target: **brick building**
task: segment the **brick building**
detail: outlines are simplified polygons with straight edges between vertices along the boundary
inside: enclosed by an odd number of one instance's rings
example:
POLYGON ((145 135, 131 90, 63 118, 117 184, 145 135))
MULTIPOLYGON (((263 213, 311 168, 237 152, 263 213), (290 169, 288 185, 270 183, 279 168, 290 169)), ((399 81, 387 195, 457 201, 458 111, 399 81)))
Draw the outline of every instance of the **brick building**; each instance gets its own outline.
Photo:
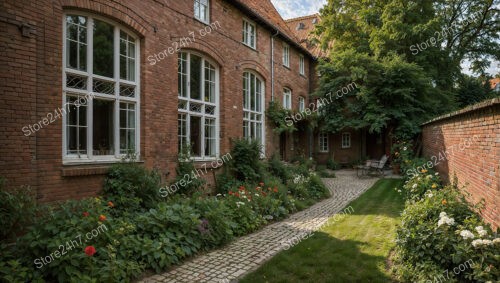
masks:
POLYGON ((275 135, 264 113, 269 102, 275 100, 294 110, 308 101, 312 91, 315 60, 313 54, 302 45, 269 1, 232 1, 210 0, 172 1, 134 1, 80 0, 47 1, 7 0, 0 3, 1 84, 0 123, 0 176, 6 177, 8 188, 26 184, 36 188, 39 200, 43 202, 94 195, 102 186, 103 177, 109 165, 118 162, 125 153, 135 150, 146 167, 159 169, 165 179, 173 176, 179 150, 189 141, 196 161, 207 162, 230 151, 230 139, 244 136, 261 140, 266 157, 282 149, 282 156, 292 157, 294 146, 306 149, 307 138, 295 133, 296 138, 275 135))

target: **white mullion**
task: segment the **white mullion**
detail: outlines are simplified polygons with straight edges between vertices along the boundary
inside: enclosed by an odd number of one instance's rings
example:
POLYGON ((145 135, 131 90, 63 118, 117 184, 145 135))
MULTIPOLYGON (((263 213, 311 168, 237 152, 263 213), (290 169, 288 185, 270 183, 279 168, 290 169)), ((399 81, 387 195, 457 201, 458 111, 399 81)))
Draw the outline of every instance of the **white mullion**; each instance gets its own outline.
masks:
POLYGON ((134 39, 135 47, 135 63, 134 68, 135 66, 135 79, 136 83, 135 88, 135 93, 136 103, 134 104, 135 116, 134 114, 135 120, 135 152, 139 155, 136 157, 140 158, 140 112, 141 114, 140 107, 140 43, 138 39, 134 39))
MULTIPOLYGON (((206 123, 205 118, 205 103, 203 103, 201 105, 201 135, 201 140, 200 147, 201 145, 200 153, 200 157, 205 158, 205 127, 206 123)), ((200 84, 201 90, 201 102, 205 102, 205 85, 206 81, 205 74, 205 59, 202 58, 201 71, 201 86, 200 84)))
POLYGON ((114 156, 119 159, 120 156, 120 126, 119 115, 120 107, 119 102, 120 90, 119 86, 120 74, 120 64, 119 66, 120 58, 120 32, 119 28, 115 26, 114 29, 114 52, 115 56, 113 56, 114 60, 115 97, 114 102, 114 111, 113 124, 114 130, 113 128, 114 134, 114 156))
POLYGON ((190 132, 191 134, 190 125, 190 120, 191 116, 190 112, 191 98, 190 93, 191 95, 191 76, 190 78, 191 72, 190 58, 191 54, 189 53, 185 53, 186 55, 186 81, 187 79, 186 97, 188 101, 187 105, 186 122, 186 144, 189 148, 189 154, 191 154, 191 139, 190 132))
MULTIPOLYGON (((65 13, 63 16, 63 35, 62 33, 63 41, 63 59, 62 57, 63 66, 62 79, 63 87, 62 100, 64 109, 66 109, 66 81, 67 80, 65 71, 67 63, 67 39, 66 41, 67 33, 67 26, 66 19, 67 15, 65 13)), ((62 133, 62 154, 63 160, 67 153, 67 124, 66 119, 69 111, 64 111, 63 114, 62 124, 63 128, 62 133)))
MULTIPOLYGON (((93 18, 88 17, 87 26, 87 37, 88 41, 87 48, 87 64, 88 80, 87 89, 88 93, 93 93, 93 76, 92 78, 93 72, 93 25, 94 23, 93 18)), ((93 107, 94 99, 88 99, 87 102, 87 147, 87 157, 91 160, 93 157, 93 142, 92 144, 93 136, 93 107)))

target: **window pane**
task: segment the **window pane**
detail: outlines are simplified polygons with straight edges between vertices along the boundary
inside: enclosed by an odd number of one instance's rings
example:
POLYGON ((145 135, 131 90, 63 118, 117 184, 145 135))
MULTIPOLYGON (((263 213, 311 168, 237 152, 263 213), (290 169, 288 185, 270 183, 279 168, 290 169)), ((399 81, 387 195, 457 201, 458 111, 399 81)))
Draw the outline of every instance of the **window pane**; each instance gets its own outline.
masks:
POLYGON ((215 102, 215 68, 212 66, 207 62, 205 62, 205 101, 211 102, 215 102))
POLYGON ((114 63, 114 40, 113 42, 114 34, 114 27, 107 23, 98 20, 94 20, 94 26, 93 49, 93 70, 94 74, 95 74, 112 78, 114 75, 113 69, 114 63))
POLYGON ((196 99, 200 100, 201 98, 201 71, 202 61, 201 57, 194 55, 191 54, 190 59, 190 98, 192 99, 196 99))
POLYGON ((179 114, 178 117, 178 152, 181 153, 182 153, 184 148, 187 144, 187 129, 186 118, 186 114, 179 114))
POLYGON ((249 109, 249 103, 248 94, 249 90, 248 86, 249 82, 249 78, 250 74, 248 73, 244 73, 243 82, 243 96, 244 104, 243 102, 244 108, 245 109, 249 109))
POLYGON ((191 116, 190 119, 190 134, 191 152, 193 156, 197 156, 197 157, 201 156, 201 117, 191 116))
POLYGON ((122 154, 129 153, 130 151, 134 152, 135 150, 135 105, 131 103, 120 103, 120 151, 122 154))
POLYGON ((216 147, 215 126, 215 120, 213 119, 206 119, 205 122, 205 156, 211 156, 211 157, 215 156, 216 150, 215 145, 216 147))
POLYGON ((66 102, 67 102, 66 107, 66 142, 67 154, 87 154, 87 129, 86 125, 87 113, 87 106, 82 96, 80 99, 77 97, 68 96, 66 102))
POLYGON ((256 81, 256 110, 257 112, 261 112, 262 110, 262 103, 261 99, 262 91, 262 84, 260 80, 258 78, 256 81))
POLYGON ((178 57, 178 95, 182 97, 187 97, 187 54, 185 53, 180 53, 178 57))
POLYGON ((93 104, 93 127, 92 131, 93 135, 93 155, 114 155, 114 118, 113 120, 114 112, 114 101, 108 101, 104 100, 94 99, 93 104))
POLYGON ((251 74, 250 77, 250 109, 255 111, 256 110, 256 106, 255 93, 256 92, 255 85, 255 75, 251 74))
POLYGON ((86 17, 76 16, 67 16, 66 21, 66 67, 80 70, 84 71, 86 70, 87 28, 87 21, 86 17))

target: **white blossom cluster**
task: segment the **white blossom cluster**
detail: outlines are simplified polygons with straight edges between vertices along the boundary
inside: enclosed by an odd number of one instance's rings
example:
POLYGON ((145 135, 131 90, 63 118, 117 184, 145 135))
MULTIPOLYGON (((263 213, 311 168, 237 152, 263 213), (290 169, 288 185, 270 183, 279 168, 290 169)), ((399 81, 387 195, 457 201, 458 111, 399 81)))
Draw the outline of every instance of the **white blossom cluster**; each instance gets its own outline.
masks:
POLYGON ((450 225, 450 226, 455 224, 455 220, 453 218, 446 216, 448 215, 444 212, 441 212, 440 214, 440 218, 438 222, 438 227, 442 226, 444 224, 450 225))

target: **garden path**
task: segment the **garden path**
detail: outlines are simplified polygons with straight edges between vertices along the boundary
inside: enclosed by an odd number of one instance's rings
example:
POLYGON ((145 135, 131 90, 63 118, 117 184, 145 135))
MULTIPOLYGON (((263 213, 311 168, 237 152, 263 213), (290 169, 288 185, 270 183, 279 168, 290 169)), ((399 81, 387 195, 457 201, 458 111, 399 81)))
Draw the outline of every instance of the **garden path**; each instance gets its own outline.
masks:
POLYGON ((319 229, 332 216, 338 213, 351 202, 371 187, 379 179, 375 178, 358 178, 354 170, 340 170, 335 172, 336 178, 322 179, 330 191, 332 196, 302 211, 295 213, 285 220, 271 224, 256 232, 239 238, 224 247, 193 258, 165 273, 143 279, 138 282, 145 283, 168 282, 177 283, 209 282, 218 283, 226 283, 235 282, 244 275, 254 270, 286 247, 294 244, 304 236, 319 229))

